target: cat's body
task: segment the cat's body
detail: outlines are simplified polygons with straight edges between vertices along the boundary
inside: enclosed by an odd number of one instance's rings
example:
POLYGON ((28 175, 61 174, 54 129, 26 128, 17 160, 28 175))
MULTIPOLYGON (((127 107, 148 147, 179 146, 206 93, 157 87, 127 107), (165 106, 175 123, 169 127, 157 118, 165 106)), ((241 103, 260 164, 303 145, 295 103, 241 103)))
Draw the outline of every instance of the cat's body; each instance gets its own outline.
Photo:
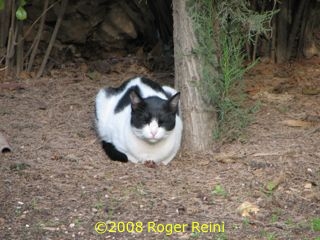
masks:
POLYGON ((101 89, 96 98, 96 126, 98 134, 102 142, 102 146, 109 157, 114 160, 124 161, 128 160, 135 163, 150 161, 158 163, 168 164, 173 159, 180 147, 182 131, 182 123, 178 107, 180 94, 175 90, 166 86, 162 87, 156 83, 146 78, 135 78, 125 82, 118 88, 109 88, 101 89))

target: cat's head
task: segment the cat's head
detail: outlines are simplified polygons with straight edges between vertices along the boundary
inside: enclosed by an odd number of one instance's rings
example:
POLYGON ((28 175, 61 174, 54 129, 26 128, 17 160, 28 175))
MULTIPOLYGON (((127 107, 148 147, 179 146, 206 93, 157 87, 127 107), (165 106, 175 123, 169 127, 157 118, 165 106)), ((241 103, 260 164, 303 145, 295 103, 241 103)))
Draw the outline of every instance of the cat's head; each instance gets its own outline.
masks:
POLYGON ((134 90, 130 91, 131 110, 132 108, 131 117, 131 126, 134 134, 138 137, 150 143, 155 143, 169 136, 170 132, 175 128, 176 116, 178 113, 180 93, 176 93, 167 100, 162 99, 158 97, 152 97, 142 98, 139 93, 134 90))

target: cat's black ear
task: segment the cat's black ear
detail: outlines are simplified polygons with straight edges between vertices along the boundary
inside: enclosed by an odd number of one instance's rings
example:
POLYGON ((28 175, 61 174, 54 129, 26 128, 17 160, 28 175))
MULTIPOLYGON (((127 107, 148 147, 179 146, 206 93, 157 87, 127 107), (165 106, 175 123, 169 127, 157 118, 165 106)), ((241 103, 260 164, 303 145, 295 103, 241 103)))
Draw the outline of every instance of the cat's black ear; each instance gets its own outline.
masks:
POLYGON ((138 93, 134 90, 133 89, 130 93, 130 96, 131 106, 133 110, 137 109, 139 104, 142 102, 142 99, 138 93))
POLYGON ((171 97, 168 101, 169 107, 172 112, 178 112, 179 107, 180 93, 181 92, 177 92, 176 94, 171 97))

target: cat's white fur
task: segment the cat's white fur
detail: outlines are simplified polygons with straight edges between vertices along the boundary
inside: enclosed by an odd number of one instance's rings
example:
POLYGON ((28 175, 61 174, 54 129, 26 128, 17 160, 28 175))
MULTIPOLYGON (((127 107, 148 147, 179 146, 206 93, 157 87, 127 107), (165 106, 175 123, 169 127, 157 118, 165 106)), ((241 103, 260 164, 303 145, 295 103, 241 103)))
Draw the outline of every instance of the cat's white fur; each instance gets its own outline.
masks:
MULTIPOLYGON (((124 108, 121 112, 114 114, 114 110, 119 101, 130 87, 138 85, 141 91, 141 97, 144 98, 154 96, 167 100, 167 97, 162 93, 154 90, 142 82, 140 78, 135 78, 128 83, 124 91, 116 95, 106 96, 107 92, 103 89, 100 90, 96 98, 96 109, 97 117, 96 126, 101 140, 112 143, 121 152, 127 155, 129 161, 136 163, 151 161, 158 163, 168 164, 174 157, 180 148, 183 126, 180 116, 176 116, 175 128, 171 132, 166 132, 163 128, 159 127, 156 121, 153 121, 148 125, 141 129, 132 128, 130 123, 131 117, 131 107, 130 105, 124 108)), ((163 86, 164 91, 173 95, 178 92, 171 87, 163 86)))

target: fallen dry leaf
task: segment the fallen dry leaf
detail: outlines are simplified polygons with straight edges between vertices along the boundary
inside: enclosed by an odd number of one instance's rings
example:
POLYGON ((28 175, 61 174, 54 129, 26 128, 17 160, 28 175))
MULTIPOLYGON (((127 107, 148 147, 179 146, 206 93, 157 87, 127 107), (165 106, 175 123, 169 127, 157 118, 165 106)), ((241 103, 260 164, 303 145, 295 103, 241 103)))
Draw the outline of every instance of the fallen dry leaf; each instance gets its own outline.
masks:
POLYGON ((24 80, 31 79, 32 77, 30 73, 25 71, 21 71, 19 74, 19 79, 24 80))
POLYGON ((252 99, 256 100, 260 100, 268 102, 279 103, 284 103, 292 101, 294 98, 294 96, 286 93, 282 94, 276 94, 270 93, 266 91, 262 92, 260 92, 253 96, 252 95, 252 99))
POLYGON ((259 207, 255 204, 251 203, 247 201, 243 202, 237 209, 237 212, 243 217, 248 217, 252 215, 253 214, 257 214, 259 210, 259 207))
POLYGON ((283 124, 290 127, 309 127, 313 125, 313 122, 301 120, 299 120, 290 119, 282 121, 282 125, 283 124))
POLYGON ((207 160, 202 160, 197 163, 201 166, 203 166, 207 165, 211 162, 210 161, 206 159, 207 160))
POLYGON ((269 192, 276 190, 280 184, 284 182, 285 178, 285 174, 284 173, 280 173, 280 175, 270 181, 265 185, 265 189, 269 192))
POLYGON ((5 90, 14 90, 25 89, 25 85, 21 83, 11 82, 3 82, 5 83, 0 83, 0 89, 5 90))
POLYGON ((320 94, 320 90, 319 88, 315 88, 307 87, 302 89, 302 94, 307 95, 315 95, 320 94))
POLYGON ((0 217, 0 226, 5 224, 5 222, 6 222, 4 218, 0 217))
POLYGON ((223 154, 219 154, 214 157, 215 160, 222 163, 232 163, 236 162, 236 159, 238 159, 242 157, 243 156, 238 155, 234 153, 235 154, 229 154, 221 153, 223 154))

